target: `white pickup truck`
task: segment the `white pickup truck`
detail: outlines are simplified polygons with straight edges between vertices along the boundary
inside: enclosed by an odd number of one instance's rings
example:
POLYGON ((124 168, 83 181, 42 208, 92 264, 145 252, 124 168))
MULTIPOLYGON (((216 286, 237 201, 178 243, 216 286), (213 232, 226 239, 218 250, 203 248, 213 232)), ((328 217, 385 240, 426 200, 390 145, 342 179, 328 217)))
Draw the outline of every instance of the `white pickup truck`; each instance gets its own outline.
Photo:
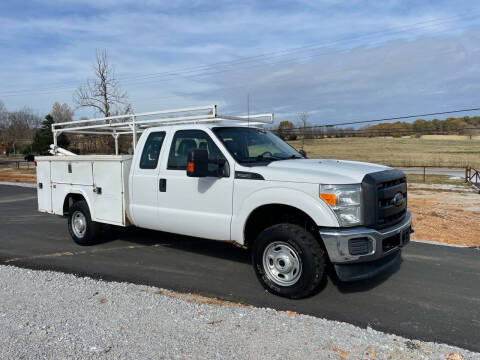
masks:
POLYGON ((57 136, 62 132, 112 134, 116 141, 121 134, 133 134, 134 155, 60 155, 36 157, 39 211, 68 217, 68 229, 75 242, 81 245, 93 245, 102 239, 102 224, 139 227, 233 243, 251 249, 253 266, 259 280, 268 291, 281 296, 296 298, 308 297, 318 289, 325 275, 325 264, 331 263, 341 281, 365 279, 384 271, 399 259, 400 249, 409 241, 411 230, 411 215, 407 208, 407 187, 405 175, 401 171, 376 164, 330 159, 308 159, 303 151, 297 151, 278 137, 262 128, 262 116, 273 122, 273 115, 235 117, 216 114, 216 106, 131 115, 127 118, 117 117, 77 121, 53 125, 55 150, 57 136), (140 120, 142 116, 151 117, 159 114, 164 116, 158 119, 140 120), (207 115, 190 115, 199 110, 208 110, 207 115))

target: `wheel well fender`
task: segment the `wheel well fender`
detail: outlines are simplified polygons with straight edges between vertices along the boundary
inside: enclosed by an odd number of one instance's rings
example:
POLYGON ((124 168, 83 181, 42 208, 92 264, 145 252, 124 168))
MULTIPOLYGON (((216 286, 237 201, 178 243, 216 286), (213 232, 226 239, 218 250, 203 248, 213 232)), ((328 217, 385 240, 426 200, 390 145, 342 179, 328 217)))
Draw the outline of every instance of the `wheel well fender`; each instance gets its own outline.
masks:
POLYGON ((274 223, 266 222, 268 224, 272 225, 281 221, 285 221, 285 218, 296 219, 308 219, 311 224, 316 227, 322 226, 327 227, 338 227, 338 222, 333 212, 321 199, 315 199, 310 195, 297 189, 279 188, 272 188, 268 189, 263 189, 252 194, 248 197, 242 200, 242 205, 239 210, 232 218, 232 240, 244 245, 248 245, 248 243, 255 234, 249 227, 252 221, 263 223, 260 221, 251 219, 264 218, 272 218, 269 214, 272 212, 277 215, 274 223))
POLYGON ((245 223, 244 232, 245 246, 250 247, 251 245, 260 233, 267 228, 276 224, 284 223, 295 224, 303 228, 313 234, 318 239, 317 226, 311 217, 303 211, 297 208, 288 205, 278 204, 267 204, 256 208, 250 215, 245 223))
POLYGON ((74 203, 82 200, 86 201, 90 209, 90 204, 89 206, 88 201, 84 195, 80 192, 71 192, 67 194, 66 193, 63 204, 63 215, 67 215, 69 211, 70 206, 74 203))

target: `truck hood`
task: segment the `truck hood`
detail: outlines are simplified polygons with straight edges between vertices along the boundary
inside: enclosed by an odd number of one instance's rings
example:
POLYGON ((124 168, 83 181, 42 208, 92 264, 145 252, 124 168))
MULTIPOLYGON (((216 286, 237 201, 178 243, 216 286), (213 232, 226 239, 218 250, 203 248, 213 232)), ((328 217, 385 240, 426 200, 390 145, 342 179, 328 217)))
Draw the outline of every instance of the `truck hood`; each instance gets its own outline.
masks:
POLYGON ((392 169, 389 167, 370 163, 329 159, 294 159, 286 160, 274 161, 265 166, 254 167, 250 168, 250 172, 255 172, 260 174, 267 180, 278 181, 316 183, 329 184, 348 184, 361 183, 365 175, 369 173, 392 169))

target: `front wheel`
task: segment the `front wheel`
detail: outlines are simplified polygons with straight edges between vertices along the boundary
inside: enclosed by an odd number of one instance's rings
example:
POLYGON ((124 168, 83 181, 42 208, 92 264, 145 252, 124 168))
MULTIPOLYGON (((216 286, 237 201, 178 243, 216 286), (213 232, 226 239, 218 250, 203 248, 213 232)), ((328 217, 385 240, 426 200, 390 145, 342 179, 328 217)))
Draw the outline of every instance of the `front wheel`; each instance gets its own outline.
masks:
POLYGON ((83 201, 78 201, 72 204, 69 209, 68 225, 68 229, 71 236, 76 243, 83 246, 96 244, 98 241, 99 235, 101 231, 101 224, 96 222, 92 221, 88 205, 86 201, 82 200, 83 201))
POLYGON ((325 275, 325 259, 324 252, 318 242, 311 233, 299 226, 291 224, 278 224, 265 229, 256 239, 252 254, 253 265, 258 278, 266 290, 277 295, 294 299, 304 298, 313 294, 319 287, 325 275))

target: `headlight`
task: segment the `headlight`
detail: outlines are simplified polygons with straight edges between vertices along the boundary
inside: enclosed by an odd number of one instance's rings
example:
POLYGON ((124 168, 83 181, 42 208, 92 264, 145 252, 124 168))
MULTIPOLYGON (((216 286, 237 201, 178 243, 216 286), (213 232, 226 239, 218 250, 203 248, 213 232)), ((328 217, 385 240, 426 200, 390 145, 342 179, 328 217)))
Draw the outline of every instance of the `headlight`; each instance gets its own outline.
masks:
POLYGON ((360 184, 342 185, 325 185, 321 184, 319 191, 320 198, 322 198, 331 208, 335 213, 341 226, 350 226, 361 225, 363 221, 363 218, 361 202, 361 188, 360 184))

